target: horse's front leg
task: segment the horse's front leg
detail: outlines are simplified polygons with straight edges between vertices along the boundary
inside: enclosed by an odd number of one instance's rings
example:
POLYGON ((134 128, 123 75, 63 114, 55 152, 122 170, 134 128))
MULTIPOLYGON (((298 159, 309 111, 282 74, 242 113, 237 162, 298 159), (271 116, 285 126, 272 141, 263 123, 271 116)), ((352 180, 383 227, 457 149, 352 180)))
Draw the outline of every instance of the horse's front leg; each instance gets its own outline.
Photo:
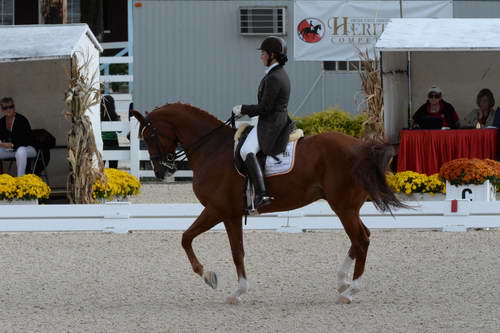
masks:
POLYGON ((183 233, 182 240, 182 245, 185 251, 192 266, 194 272, 202 277, 206 283, 214 289, 218 288, 217 287, 217 275, 215 272, 207 271, 205 272, 203 267, 198 260, 193 250, 192 246, 192 242, 194 238, 203 233, 207 231, 220 222, 218 218, 209 214, 207 208, 205 208, 200 215, 190 227, 183 233))
POLYGON ((226 303, 233 304, 238 304, 240 301, 240 296, 248 291, 249 285, 247 280, 246 275, 244 264, 244 251, 243 240, 242 221, 241 215, 240 217, 229 219, 224 222, 225 226, 228 236, 238 279, 238 287, 235 292, 230 295, 226 297, 226 303))

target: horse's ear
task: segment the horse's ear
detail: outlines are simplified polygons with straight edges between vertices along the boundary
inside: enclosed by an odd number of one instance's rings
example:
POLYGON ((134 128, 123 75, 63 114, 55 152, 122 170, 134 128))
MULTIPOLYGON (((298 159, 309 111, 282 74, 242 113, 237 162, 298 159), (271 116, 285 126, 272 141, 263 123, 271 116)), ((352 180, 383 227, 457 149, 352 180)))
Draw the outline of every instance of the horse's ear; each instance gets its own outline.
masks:
POLYGON ((130 113, 138 120, 140 124, 144 126, 145 122, 145 118, 144 117, 140 112, 135 110, 131 110, 130 113))

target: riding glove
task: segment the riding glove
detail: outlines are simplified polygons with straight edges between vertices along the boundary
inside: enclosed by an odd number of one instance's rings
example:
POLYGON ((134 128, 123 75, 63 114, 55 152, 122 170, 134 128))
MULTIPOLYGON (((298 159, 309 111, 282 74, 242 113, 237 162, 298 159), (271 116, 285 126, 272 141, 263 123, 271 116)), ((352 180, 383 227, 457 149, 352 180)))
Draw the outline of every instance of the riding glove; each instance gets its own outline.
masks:
POLYGON ((241 112, 242 106, 243 105, 237 105, 233 107, 232 111, 235 116, 238 117, 242 116, 241 112))

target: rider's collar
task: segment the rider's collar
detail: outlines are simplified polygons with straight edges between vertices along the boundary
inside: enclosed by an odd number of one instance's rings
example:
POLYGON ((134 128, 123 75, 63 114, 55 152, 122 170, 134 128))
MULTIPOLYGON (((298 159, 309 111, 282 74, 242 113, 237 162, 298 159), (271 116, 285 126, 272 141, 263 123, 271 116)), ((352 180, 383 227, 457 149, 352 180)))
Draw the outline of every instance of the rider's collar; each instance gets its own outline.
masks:
POLYGON ((272 64, 267 68, 265 73, 267 74, 275 67, 279 65, 279 62, 278 64, 277 62, 272 64))

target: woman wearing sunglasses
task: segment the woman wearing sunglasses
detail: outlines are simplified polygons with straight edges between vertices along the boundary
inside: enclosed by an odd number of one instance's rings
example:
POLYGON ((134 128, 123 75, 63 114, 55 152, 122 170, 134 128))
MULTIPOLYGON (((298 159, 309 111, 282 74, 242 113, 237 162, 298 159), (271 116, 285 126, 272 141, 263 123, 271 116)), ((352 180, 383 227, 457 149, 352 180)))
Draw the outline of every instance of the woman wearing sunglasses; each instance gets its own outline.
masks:
POLYGON ((428 129, 445 129, 449 128, 454 129, 459 128, 459 118, 453 106, 442 99, 442 90, 437 86, 432 86, 427 93, 427 102, 422 105, 416 112, 413 117, 413 128, 428 129))
POLYGON ((15 158, 17 167, 17 176, 24 176, 27 163, 27 159, 31 157, 36 157, 36 151, 33 146, 33 141, 31 127, 27 118, 16 112, 13 98, 9 97, 6 97, 0 100, 0 109, 3 115, 3 116, 0 120, 0 159, 15 158))

